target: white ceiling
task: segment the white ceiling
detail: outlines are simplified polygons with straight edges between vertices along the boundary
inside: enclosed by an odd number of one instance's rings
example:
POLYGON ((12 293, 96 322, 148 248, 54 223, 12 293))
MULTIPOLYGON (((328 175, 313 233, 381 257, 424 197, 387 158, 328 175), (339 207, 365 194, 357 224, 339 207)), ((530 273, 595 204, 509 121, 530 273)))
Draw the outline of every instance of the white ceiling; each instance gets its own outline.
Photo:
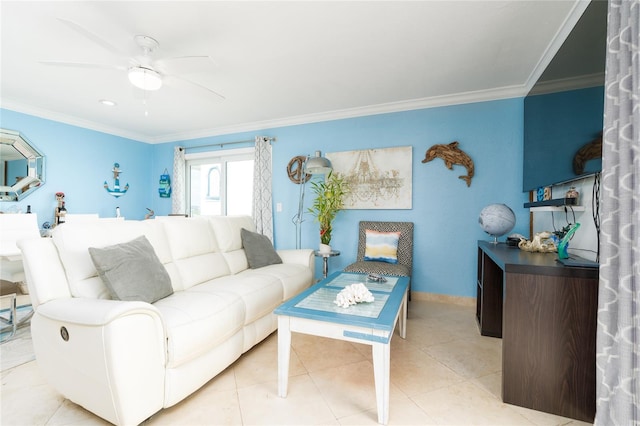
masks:
POLYGON ((1 32, 0 107, 152 143, 376 113, 525 95, 588 4, 581 0, 461 1, 254 1, 125 1, 39 2, 2 0, 0 4, 1 32), (177 73, 182 77, 225 95, 224 101, 202 89, 167 78, 161 90, 150 92, 146 101, 129 84, 125 70, 46 65, 42 61, 63 61, 128 66, 127 56, 140 55, 132 36, 138 34, 152 36, 161 44, 153 59, 190 55, 209 55, 213 64, 199 72, 177 73), (120 56, 94 42, 64 21, 71 21, 127 54, 120 56), (101 98, 116 101, 117 107, 106 107, 98 102, 101 98))

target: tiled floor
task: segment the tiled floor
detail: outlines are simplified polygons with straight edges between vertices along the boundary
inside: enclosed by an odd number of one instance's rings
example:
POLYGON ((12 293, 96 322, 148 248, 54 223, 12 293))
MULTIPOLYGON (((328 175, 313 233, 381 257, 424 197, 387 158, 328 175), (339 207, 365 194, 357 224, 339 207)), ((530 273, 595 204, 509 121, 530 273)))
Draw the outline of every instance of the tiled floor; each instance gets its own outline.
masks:
MULTIPOLYGON (((356 425, 377 424, 376 405, 370 347, 329 339, 293 334, 288 398, 277 397, 277 334, 274 333, 197 392, 175 406, 157 413, 146 421, 144 425, 356 425)), ((415 300, 410 303, 407 339, 403 340, 396 334, 392 340, 390 418, 389 425, 586 425, 586 423, 502 403, 500 398, 501 340, 479 336, 472 307, 415 300)), ((2 369, 1 410, 0 421, 1 425, 90 425, 107 423, 60 396, 44 382, 31 355, 28 329, 23 329, 14 341, 1 345, 2 369)))

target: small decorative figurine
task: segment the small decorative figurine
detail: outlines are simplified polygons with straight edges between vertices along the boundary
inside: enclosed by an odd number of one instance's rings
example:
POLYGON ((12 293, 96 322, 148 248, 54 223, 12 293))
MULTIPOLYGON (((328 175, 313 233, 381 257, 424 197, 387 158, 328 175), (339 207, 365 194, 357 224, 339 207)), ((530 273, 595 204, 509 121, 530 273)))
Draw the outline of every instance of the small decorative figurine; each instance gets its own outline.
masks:
POLYGON ((550 232, 544 231, 535 234, 533 240, 529 241, 524 238, 521 238, 518 246, 521 250, 531 252, 541 252, 543 253, 556 252, 557 250, 556 244, 550 239, 552 235, 550 232))
POLYGON ((575 205, 578 203, 579 193, 575 187, 571 186, 569 190, 566 192, 565 197, 567 200, 572 202, 567 202, 567 204, 571 204, 575 205))
POLYGON ((62 192, 57 192, 55 195, 57 203, 54 214, 54 227, 66 221, 66 215, 67 211, 66 211, 64 199, 65 199, 65 194, 62 192))
POLYGON ((126 184, 123 189, 120 189, 120 183, 119 176, 122 171, 120 168, 119 163, 115 162, 112 170, 113 174, 114 184, 113 190, 109 188, 107 181, 105 181, 103 186, 109 194, 117 198, 126 193, 129 188, 129 183, 126 184))
POLYGON ((451 171, 454 164, 459 164, 463 166, 467 169, 467 175, 459 176, 459 178, 465 181, 468 187, 471 185, 471 180, 474 175, 474 165, 473 161, 465 152, 458 148, 459 142, 455 141, 448 144, 438 144, 431 147, 426 151, 425 158, 421 163, 426 163, 431 161, 435 158, 442 158, 445 163, 445 166, 451 171))

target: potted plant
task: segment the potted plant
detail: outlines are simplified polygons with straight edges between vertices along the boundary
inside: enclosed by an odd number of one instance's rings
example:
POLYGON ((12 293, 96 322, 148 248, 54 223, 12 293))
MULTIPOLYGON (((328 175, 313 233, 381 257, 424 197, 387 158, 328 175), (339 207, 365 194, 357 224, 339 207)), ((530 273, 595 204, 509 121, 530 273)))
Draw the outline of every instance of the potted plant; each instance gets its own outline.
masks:
POLYGON ((342 178, 330 172, 324 181, 311 181, 313 192, 317 195, 308 211, 313 215, 320 226, 320 252, 331 252, 330 244, 332 232, 332 223, 339 211, 343 209, 344 205, 344 197, 348 191, 348 183, 342 178))

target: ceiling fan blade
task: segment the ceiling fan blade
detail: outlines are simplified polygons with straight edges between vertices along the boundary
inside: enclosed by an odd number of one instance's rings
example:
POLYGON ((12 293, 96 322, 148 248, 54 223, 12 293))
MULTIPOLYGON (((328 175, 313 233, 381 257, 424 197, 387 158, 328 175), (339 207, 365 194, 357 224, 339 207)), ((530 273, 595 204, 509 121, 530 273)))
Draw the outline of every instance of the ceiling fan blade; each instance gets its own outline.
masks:
POLYGON ((187 79, 173 75, 165 75, 164 81, 171 86, 172 82, 180 82, 181 84, 185 84, 195 88, 201 89, 206 91, 213 95, 222 100, 226 100, 226 97, 207 87, 203 85, 187 79))
POLYGON ((101 47, 118 56, 127 56, 127 54, 122 51, 111 44, 99 36, 95 34, 78 24, 70 20, 63 18, 56 18, 67 26, 77 32, 101 47))
POLYGON ((86 63, 69 61, 47 60, 39 61, 42 64, 50 66, 58 66, 69 67, 82 68, 105 69, 113 69, 121 71, 126 71, 127 67, 111 64, 106 64, 86 63))
POLYGON ((201 72, 212 72, 218 67, 210 56, 202 55, 204 56, 183 56, 164 58, 154 61, 154 65, 166 74, 176 75, 188 73, 201 72))

